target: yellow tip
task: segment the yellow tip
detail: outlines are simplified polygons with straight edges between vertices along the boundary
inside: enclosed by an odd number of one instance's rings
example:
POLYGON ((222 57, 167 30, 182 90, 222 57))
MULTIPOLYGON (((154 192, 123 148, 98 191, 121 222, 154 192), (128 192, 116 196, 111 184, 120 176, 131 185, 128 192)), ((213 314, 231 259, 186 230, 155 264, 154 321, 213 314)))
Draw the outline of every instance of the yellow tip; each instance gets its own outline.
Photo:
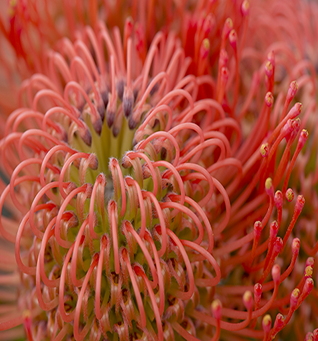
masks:
POLYGON ((289 188, 286 192, 286 197, 289 202, 293 200, 294 196, 294 194, 292 190, 290 189, 289 188))
POLYGON ((27 319, 31 317, 31 313, 30 310, 24 310, 23 313, 23 319, 27 319))
POLYGON ((228 18, 226 21, 226 22, 228 26, 228 27, 233 28, 233 22, 231 18, 228 18))
POLYGON ((298 83, 296 81, 292 81, 294 82, 291 82, 291 87, 297 90, 298 90, 298 83))
POLYGON ((244 9, 247 10, 250 8, 250 4, 248 0, 245 0, 243 3, 244 9))
POLYGON ((220 300, 217 299, 213 301, 211 307, 212 305, 212 309, 219 309, 217 308, 222 307, 222 304, 220 300))
POLYGON ((267 178, 265 182, 265 186, 268 191, 272 186, 272 179, 271 178, 267 178))
POLYGON ((260 151, 262 156, 265 157, 267 155, 268 151, 268 144, 266 143, 267 144, 262 144, 260 151))
POLYGON ((208 39, 206 39, 208 38, 204 39, 202 43, 205 49, 208 50, 210 49, 210 43, 208 39))
POLYGON ((293 290, 292 295, 294 298, 298 298, 300 294, 300 290, 297 288, 293 290))
POLYGON ((307 266, 305 269, 305 276, 308 277, 312 277, 313 271, 311 266, 307 266))
POLYGON ((250 291, 246 291, 243 296, 243 300, 246 301, 250 301, 252 297, 252 293, 250 291))
POLYGON ((266 67, 268 70, 272 70, 273 68, 273 66, 271 62, 269 61, 267 61, 266 66, 266 67))
POLYGON ((268 314, 266 314, 263 319, 263 323, 266 325, 267 325, 271 324, 272 320, 271 316, 268 314))

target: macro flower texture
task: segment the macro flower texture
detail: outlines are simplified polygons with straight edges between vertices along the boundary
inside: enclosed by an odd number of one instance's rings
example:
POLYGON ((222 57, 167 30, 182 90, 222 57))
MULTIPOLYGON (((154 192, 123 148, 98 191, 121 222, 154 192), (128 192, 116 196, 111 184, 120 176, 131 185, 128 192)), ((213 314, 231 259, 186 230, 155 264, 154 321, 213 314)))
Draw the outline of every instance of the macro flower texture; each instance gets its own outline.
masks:
POLYGON ((11 0, 0 2, 0 285, 0 340, 179 341, 210 341, 277 340, 318 341, 318 272, 315 265, 318 257, 318 114, 317 110, 318 28, 318 6, 315 1, 297 0, 56 0, 11 0))

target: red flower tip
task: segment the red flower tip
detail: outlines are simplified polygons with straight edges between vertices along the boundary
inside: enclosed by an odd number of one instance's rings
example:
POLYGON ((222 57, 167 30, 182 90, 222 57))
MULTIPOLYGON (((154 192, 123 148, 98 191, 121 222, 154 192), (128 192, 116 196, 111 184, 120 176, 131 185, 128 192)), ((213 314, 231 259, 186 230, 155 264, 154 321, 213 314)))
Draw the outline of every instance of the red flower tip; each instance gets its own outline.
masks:
POLYGON ((295 310, 300 296, 300 290, 297 288, 295 288, 292 293, 290 299, 290 309, 294 310, 294 308, 295 310))
POLYGON ((279 312, 276 316, 275 322, 274 324, 274 328, 272 328, 276 331, 277 331, 281 330, 284 324, 285 320, 284 316, 280 313, 279 312))
POLYGON ((300 118, 295 118, 297 119, 294 119, 292 123, 293 131, 297 133, 298 133, 301 121, 300 118))
POLYGON ((287 101, 290 102, 294 97, 298 89, 298 85, 296 81, 292 81, 290 84, 290 85, 287 95, 287 101))
POLYGON ((229 40, 230 44, 235 51, 237 47, 237 35, 235 30, 233 29, 232 29, 229 35, 229 40))
POLYGON ((268 61, 271 63, 274 68, 275 66, 275 53, 274 51, 270 51, 267 56, 268 61))
POLYGON ((254 286, 254 294, 255 304, 258 305, 260 301, 262 294, 263 288, 261 284, 260 283, 256 283, 254 286))
POLYGON ((211 32, 215 26, 215 20, 214 16, 210 13, 209 13, 206 18, 204 22, 203 29, 203 31, 205 35, 206 38, 211 32))
POLYGON ((292 251, 294 254, 298 254, 299 252, 300 244, 300 240, 298 238, 294 238, 292 244, 292 251))
POLYGON ((213 301, 211 305, 212 313, 213 315, 216 320, 220 320, 222 315, 222 304, 220 300, 217 299, 213 301))
POLYGON ((201 46, 200 50, 201 58, 203 59, 207 58, 210 50, 210 43, 208 39, 207 38, 203 40, 201 46))
POLYGON ((221 68, 227 65, 228 59, 228 54, 225 49, 221 49, 220 53, 219 62, 219 67, 221 68))
POLYGON ((306 261, 306 267, 309 266, 311 266, 313 268, 315 263, 315 259, 312 257, 308 257, 306 261))
POLYGON ((250 8, 250 2, 248 0, 244 0, 241 6, 241 11, 243 16, 247 16, 249 14, 250 8))
POLYGON ((243 296, 243 302, 247 310, 249 311, 253 309, 253 304, 254 302, 252 293, 250 291, 246 291, 243 296))
POLYGON ((271 197, 275 196, 274 195, 274 190, 273 183, 271 178, 267 178, 265 182, 265 190, 267 194, 271 197))
POLYGON ((285 195, 288 202, 292 202, 294 198, 294 193, 292 189, 291 188, 287 189, 287 190, 285 195))
POLYGON ((229 71, 227 67, 222 67, 221 72, 221 82, 224 84, 226 84, 228 80, 229 76, 229 71))
POLYGON ((293 130, 293 120, 289 119, 288 120, 284 126, 281 131, 282 136, 287 137, 293 130))
POLYGON ((265 96, 265 103, 268 107, 272 107, 274 101, 273 94, 271 92, 267 92, 265 96))
POLYGON ((308 332, 306 335, 305 340, 303 341, 315 341, 313 334, 314 333, 308 332))
POLYGON ((222 34, 222 38, 225 39, 227 38, 229 34, 233 27, 233 21, 229 18, 225 21, 222 34))
POLYGON ((256 221, 254 224, 254 234, 256 238, 259 238, 262 231, 262 223, 260 221, 256 221))
POLYGON ((293 119, 295 118, 301 113, 303 105, 301 105, 303 104, 298 102, 298 103, 295 104, 290 110, 288 114, 288 118, 293 119))
POLYGON ((300 134, 299 138, 298 147, 299 148, 301 149, 303 147, 307 140, 309 135, 308 131, 305 129, 303 129, 300 134))
POLYGON ((277 237, 274 244, 274 252, 275 250, 276 254, 280 254, 279 253, 281 250, 283 245, 283 241, 282 238, 278 237, 277 237))
POLYGON ((262 325, 264 332, 268 334, 269 333, 271 329, 272 319, 270 315, 268 314, 267 313, 264 317, 263 316, 262 325))
POLYGON ((269 61, 267 61, 265 65, 265 73, 268 78, 271 78, 273 74, 274 68, 271 62, 269 61))
POLYGON ((134 23, 133 19, 131 17, 127 17, 125 21, 125 35, 129 36, 128 37, 132 34, 134 23))
POLYGON ((299 215, 303 208, 305 203, 305 199, 303 195, 299 195, 297 198, 296 204, 295 207, 295 214, 299 215))
POLYGON ((276 236, 279 228, 279 226, 277 222, 278 221, 273 221, 270 226, 270 236, 271 238, 276 236))
POLYGON ((102 244, 105 248, 106 247, 108 240, 107 235, 104 234, 101 238, 101 246, 102 244))
POLYGON ((281 270, 279 265, 277 264, 275 264, 272 269, 272 277, 274 281, 274 282, 278 283, 280 279, 281 270))
POLYGON ((312 278, 307 278, 304 285, 303 290, 303 294, 304 296, 308 296, 312 290, 314 285, 314 282, 312 278))
POLYGON ((281 209, 283 205, 283 195, 281 191, 279 190, 275 192, 274 199, 275 207, 276 205, 277 209, 281 209))
POLYGON ((269 144, 267 143, 263 144, 262 143, 260 150, 262 156, 265 157, 268 155, 269 151, 269 144))

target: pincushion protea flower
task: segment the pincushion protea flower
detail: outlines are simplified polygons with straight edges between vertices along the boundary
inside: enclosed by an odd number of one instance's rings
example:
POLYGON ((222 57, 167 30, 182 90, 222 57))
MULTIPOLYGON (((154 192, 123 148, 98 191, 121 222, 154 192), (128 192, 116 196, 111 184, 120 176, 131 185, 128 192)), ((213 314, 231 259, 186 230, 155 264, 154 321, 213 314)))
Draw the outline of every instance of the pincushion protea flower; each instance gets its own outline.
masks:
MULTIPOLYGON (((8 203, 10 208, 16 207, 23 216, 15 234, 6 229, 4 220, 0 231, 5 238, 15 243, 15 257, 23 277, 19 304, 29 313, 13 312, 1 328, 13 327, 24 321, 28 334, 41 338, 62 338, 66 335, 73 335, 76 340, 84 339, 90 330, 89 339, 97 339, 117 334, 121 340, 130 338, 163 339, 163 335, 173 335, 173 329, 184 330, 179 324, 184 322, 184 302, 198 299, 198 288, 217 285, 221 275, 219 266, 211 254, 213 247, 212 228, 203 209, 210 200, 216 187, 226 196, 223 186, 195 161, 205 148, 220 145, 219 139, 208 138, 204 146, 198 145, 205 140, 201 127, 191 122, 191 117, 197 112, 194 103, 201 81, 192 76, 184 77, 188 63, 178 46, 179 42, 172 33, 166 40, 161 32, 155 37, 144 62, 137 35, 128 38, 126 43, 127 59, 125 60, 119 31, 115 28, 112 39, 104 25, 100 24, 97 35, 89 27, 82 32, 82 37, 73 44, 64 39, 60 44, 60 50, 66 57, 51 51, 48 55, 49 77, 37 74, 22 85, 20 96, 24 109, 18 109, 8 119, 5 137, 2 141, 2 156, 6 173, 10 175, 10 184, 3 190, 1 205, 8 203), (202 263, 207 259, 206 270, 195 273, 191 263, 202 263), (186 151, 182 147, 193 131, 193 141, 186 151), (106 61, 102 54, 105 43, 108 56, 106 61), (90 45, 94 50, 97 66, 91 56, 90 45), (193 194, 194 200, 186 192, 186 185, 193 194), (195 250, 198 254, 187 253, 185 248, 195 250), (149 135, 131 150, 133 144, 149 135), (13 201, 11 206, 6 199, 9 195, 13 201), (148 112, 141 124, 141 114, 148 112), (207 249, 202 246, 205 234, 207 249), (139 126, 134 142, 133 132, 139 126), (123 156, 121 164, 116 160, 123 156)), ((212 100, 206 106, 223 112, 221 107, 212 100)), ((193 328, 193 323, 186 319, 189 327, 193 328)), ((220 223, 225 226, 228 216, 220 223)), ((221 143, 222 154, 226 151, 221 143)))
MULTIPOLYGON (((236 101, 240 106, 244 98, 237 98, 237 82, 231 82, 231 70, 227 69, 227 39, 235 50, 238 37, 232 31, 232 20, 226 20, 223 31, 217 83, 208 75, 200 77, 186 76, 189 69, 199 71, 184 54, 175 35, 156 35, 147 54, 141 49, 136 32, 123 41, 117 28, 110 34, 102 23, 96 32, 89 28, 79 31, 75 43, 64 38, 59 44, 59 53, 49 51, 45 75, 37 74, 23 84, 20 94, 21 108, 14 112, 7 121, 6 136, 1 143, 1 159, 10 183, 3 190, 0 203, 11 211, 8 219, 2 215, 1 234, 15 245, 15 256, 5 252, 7 263, 2 264, 3 271, 15 273, 1 276, 2 283, 17 285, 19 289, 18 310, 10 304, 11 314, 1 318, 0 329, 7 329, 23 322, 29 339, 101 339, 218 340, 221 328, 224 339, 258 338, 269 340, 285 327, 294 313, 312 289, 313 258, 308 258, 302 278, 288 281, 296 262, 301 241, 289 238, 304 204, 304 197, 299 194, 290 220, 283 212, 285 194, 290 202, 294 192, 287 188, 292 168, 308 137, 307 131, 301 131, 298 117, 302 107, 299 103, 287 110, 296 93, 296 84, 292 83, 283 109, 272 115, 275 66, 274 54, 269 54, 265 69, 266 76, 265 97, 261 114, 247 138, 235 114, 236 101), (214 99, 204 98, 203 83, 215 87, 214 99), (18 264, 21 283, 14 268, 14 258, 18 264), (285 152, 280 156, 282 140, 286 140, 285 152), (294 154, 290 156, 296 138, 298 142, 294 154), (271 116, 274 123, 272 131, 268 130, 271 116)), ((254 105, 253 96, 244 103, 248 110, 254 105)), ((15 334, 6 332, 5 337, 15 338, 15 334)), ((203 71, 214 65, 205 64, 203 71)))

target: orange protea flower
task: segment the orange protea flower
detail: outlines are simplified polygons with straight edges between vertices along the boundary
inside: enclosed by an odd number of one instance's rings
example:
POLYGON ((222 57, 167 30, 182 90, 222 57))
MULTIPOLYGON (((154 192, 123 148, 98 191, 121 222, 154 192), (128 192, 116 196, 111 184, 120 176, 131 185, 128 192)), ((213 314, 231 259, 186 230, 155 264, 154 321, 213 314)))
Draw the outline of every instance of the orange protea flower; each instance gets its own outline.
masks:
MULTIPOLYGON (((74 335, 76 340, 84 339, 90 330, 90 339, 96 339, 116 332, 122 341, 142 334, 148 339, 169 335, 183 323, 185 303, 191 299, 197 304, 199 287, 216 285, 220 279, 220 268, 211 254, 213 247, 213 236, 210 223, 202 209, 212 197, 214 185, 226 196, 222 184, 214 184, 209 172, 195 162, 195 149, 183 150, 181 141, 195 132, 194 141, 195 145, 204 138, 202 129, 187 119, 175 125, 189 110, 194 112, 195 97, 199 90, 200 78, 184 77, 188 63, 178 47, 179 42, 173 34, 166 39, 161 32, 156 35, 145 59, 138 43, 138 35, 129 36, 123 47, 119 31, 115 28, 113 38, 101 22, 96 35, 89 26, 81 32, 82 37, 73 44, 64 38, 60 43, 61 54, 52 51, 48 53, 48 76, 36 74, 22 85, 20 96, 22 108, 15 111, 7 121, 6 136, 2 141, 4 167, 10 178, 10 183, 2 193, 2 206, 6 201, 11 209, 15 206, 23 217, 14 234, 5 227, 5 217, 0 232, 7 239, 15 243, 17 264, 24 275, 18 305, 30 313, 13 312, 1 328, 13 327, 23 321, 28 334, 42 338, 62 338, 66 335, 74 335), (195 201, 186 192, 186 184, 198 183, 195 201), (207 270, 194 273, 191 262, 203 263, 205 259, 207 270), (137 140, 132 138, 138 126, 138 139, 150 135, 130 151, 137 140), (205 233, 208 237, 206 250, 202 245, 205 233), (90 50, 90 45, 94 50, 96 65, 90 50), (107 60, 102 54, 105 45, 107 52, 107 60), (190 235, 195 242, 181 238, 190 235), (191 255, 185 248, 200 253, 191 255), (11 206, 7 200, 8 194, 13 201, 11 206), (30 129, 22 128, 32 122, 30 129), (126 46, 127 58, 122 54, 126 46), (195 136, 202 136, 196 143, 195 136), (7 158, 12 153, 16 156, 7 158)), ((209 138, 208 145, 214 145, 214 140, 209 138)), ((11 222, 16 220, 12 211, 11 222)))
MULTIPOLYGON (((118 19, 119 27, 110 23, 111 31, 100 18, 111 23, 112 4, 106 12, 97 2, 90 2, 88 16, 81 16, 86 5, 76 1, 76 20, 69 14, 63 16, 64 1, 54 7, 53 16, 70 25, 67 36, 54 42, 55 49, 42 49, 40 66, 32 56, 29 61, 38 71, 23 82, 17 95, 20 107, 7 118, 0 146, 1 173, 0 228, 3 260, 0 264, 0 338, 13 340, 25 334, 28 339, 50 340, 214 340, 273 339, 278 334, 291 335, 293 315, 310 293, 314 292, 314 258, 301 256, 297 264, 302 235, 292 236, 299 217, 306 223, 306 194, 293 177, 305 173, 301 165, 309 134, 304 128, 308 118, 308 109, 315 98, 315 88, 306 96, 301 90, 311 82, 295 73, 292 79, 281 73, 279 53, 273 46, 267 51, 248 40, 249 4, 246 0, 235 4, 228 13, 214 1, 200 1, 196 4, 188 3, 186 14, 182 15, 182 1, 176 6, 181 17, 172 19, 170 28, 156 32, 162 20, 148 21, 141 15, 140 24, 133 26, 130 20, 118 19), (305 108, 302 122, 298 117, 305 108)), ((315 328, 314 306, 309 304, 308 323, 296 334, 299 340, 315 328)), ((132 1, 132 13, 136 4, 153 11, 154 2, 132 1)), ((310 249, 307 233, 304 246, 315 256, 318 250, 310 249)), ((21 59, 28 63, 27 50, 21 49, 21 59)), ((170 16, 167 5, 158 17, 170 16)), ((306 338, 318 339, 316 330, 306 338)), ((26 46, 23 38, 15 48, 26 46)))

